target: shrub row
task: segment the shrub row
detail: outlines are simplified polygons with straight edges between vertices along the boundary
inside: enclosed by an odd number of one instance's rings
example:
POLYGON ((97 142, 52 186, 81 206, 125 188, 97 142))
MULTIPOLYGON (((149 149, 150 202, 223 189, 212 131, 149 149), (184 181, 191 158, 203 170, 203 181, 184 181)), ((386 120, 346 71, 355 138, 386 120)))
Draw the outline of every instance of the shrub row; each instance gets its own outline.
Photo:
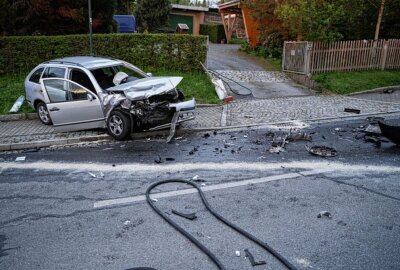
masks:
MULTIPOLYGON (((186 71, 201 70, 200 62, 205 62, 207 52, 206 41, 206 37, 186 35, 144 34, 98 34, 93 35, 94 55, 111 57, 124 60, 138 66, 143 69, 157 69, 186 71)), ((66 56, 89 55, 89 35, 69 35, 67 36, 30 36, 0 37, 0 74, 5 73, 15 73, 26 72, 30 70, 39 63, 49 60, 66 56)))
POLYGON ((203 35, 209 36, 209 40, 214 43, 219 43, 224 39, 226 40, 225 32, 224 30, 224 26, 221 24, 201 24, 200 27, 200 34, 203 35))

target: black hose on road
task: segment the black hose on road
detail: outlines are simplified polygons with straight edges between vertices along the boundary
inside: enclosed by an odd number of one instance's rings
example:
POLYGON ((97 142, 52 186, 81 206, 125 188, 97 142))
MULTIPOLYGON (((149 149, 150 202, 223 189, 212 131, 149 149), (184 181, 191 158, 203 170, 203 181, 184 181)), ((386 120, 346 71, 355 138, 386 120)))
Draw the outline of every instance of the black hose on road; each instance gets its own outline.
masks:
POLYGON ((257 244, 263 248, 271 254, 290 270, 294 270, 298 269, 294 266, 285 258, 267 244, 246 231, 237 226, 226 219, 213 210, 211 206, 208 202, 202 190, 194 183, 186 180, 178 179, 173 179, 169 180, 166 180, 154 183, 146 191, 146 197, 149 204, 161 217, 193 243, 201 250, 217 265, 220 270, 224 270, 226 269, 214 254, 203 245, 195 238, 176 223, 166 215, 160 209, 155 206, 154 201, 151 200, 150 195, 151 192, 155 187, 169 183, 182 183, 190 185, 196 188, 201 198, 203 203, 208 211, 215 217, 222 222, 247 238, 257 244))

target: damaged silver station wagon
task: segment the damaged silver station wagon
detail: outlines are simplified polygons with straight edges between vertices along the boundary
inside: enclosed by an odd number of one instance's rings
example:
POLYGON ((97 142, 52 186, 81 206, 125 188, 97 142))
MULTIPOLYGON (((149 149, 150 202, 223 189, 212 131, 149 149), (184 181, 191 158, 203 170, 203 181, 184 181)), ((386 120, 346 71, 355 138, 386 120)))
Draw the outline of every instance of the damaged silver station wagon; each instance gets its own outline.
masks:
POLYGON ((42 63, 32 70, 25 80, 26 100, 37 112, 40 120, 47 125, 53 124, 55 130, 61 132, 100 128, 106 128, 111 136, 118 140, 122 140, 128 138, 132 132, 147 130, 154 130, 170 128, 170 134, 168 141, 174 136, 176 123, 194 119, 196 103, 194 99, 185 102, 183 94, 177 87, 183 77, 153 77, 150 73, 146 73, 133 65, 121 60, 87 56, 79 56, 57 59, 42 63))

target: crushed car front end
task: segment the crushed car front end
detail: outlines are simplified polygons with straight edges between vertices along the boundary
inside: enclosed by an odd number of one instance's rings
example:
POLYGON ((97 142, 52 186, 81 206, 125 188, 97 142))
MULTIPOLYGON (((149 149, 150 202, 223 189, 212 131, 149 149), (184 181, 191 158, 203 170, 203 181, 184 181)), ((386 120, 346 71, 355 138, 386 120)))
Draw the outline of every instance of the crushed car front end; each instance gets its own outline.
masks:
POLYGON ((171 128, 171 133, 171 139, 175 130, 175 125, 185 121, 191 120, 195 118, 196 103, 194 99, 187 101, 183 101, 184 97, 181 91, 176 88, 182 79, 182 77, 148 77, 146 78, 124 83, 107 89, 107 94, 104 98, 104 106, 107 119, 113 110, 120 110, 129 115, 132 122, 132 131, 157 130, 171 128))

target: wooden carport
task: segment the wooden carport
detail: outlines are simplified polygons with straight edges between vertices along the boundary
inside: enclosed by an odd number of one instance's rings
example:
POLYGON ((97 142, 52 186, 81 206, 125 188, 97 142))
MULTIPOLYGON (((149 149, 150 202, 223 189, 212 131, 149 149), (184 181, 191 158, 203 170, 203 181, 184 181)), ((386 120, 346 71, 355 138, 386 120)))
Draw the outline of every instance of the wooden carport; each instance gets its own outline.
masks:
POLYGON ((256 47, 258 40, 259 34, 258 27, 259 21, 254 20, 249 9, 239 0, 234 0, 224 3, 218 5, 219 11, 224 27, 226 37, 228 42, 231 40, 232 34, 235 29, 235 25, 237 20, 237 15, 241 14, 243 18, 244 25, 245 27, 246 37, 249 43, 252 47, 256 47))

